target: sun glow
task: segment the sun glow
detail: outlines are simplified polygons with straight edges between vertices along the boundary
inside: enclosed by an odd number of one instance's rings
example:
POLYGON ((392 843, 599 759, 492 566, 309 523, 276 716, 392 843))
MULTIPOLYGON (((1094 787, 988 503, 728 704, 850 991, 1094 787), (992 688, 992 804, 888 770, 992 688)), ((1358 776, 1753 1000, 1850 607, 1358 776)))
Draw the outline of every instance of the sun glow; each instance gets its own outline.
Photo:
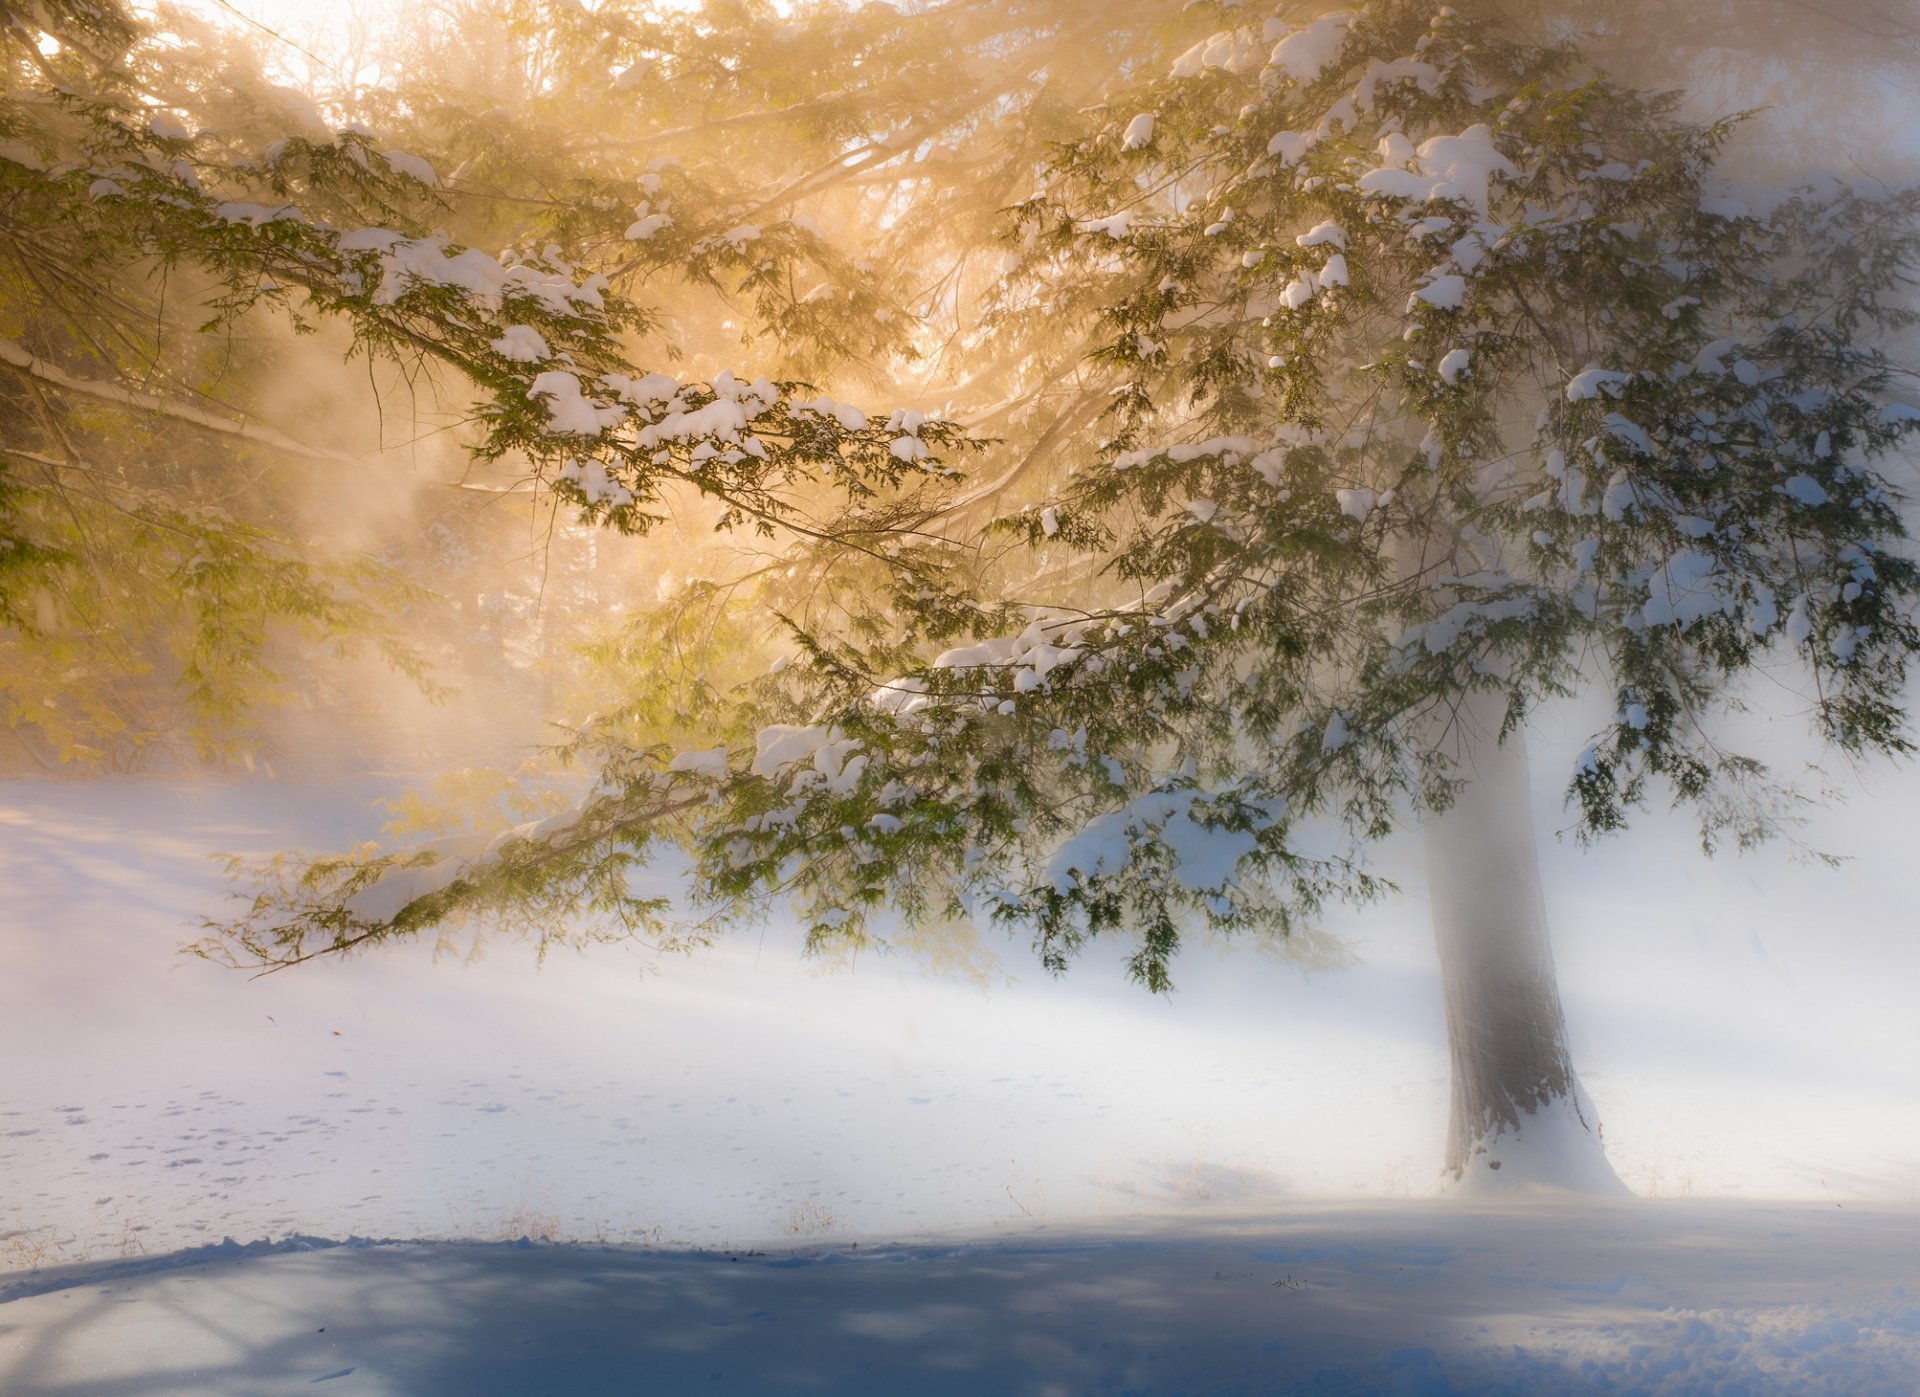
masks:
MULTIPOLYGON (((264 42, 267 69, 274 76, 306 91, 320 85, 356 88, 378 86, 384 76, 380 59, 389 39, 404 27, 409 7, 395 0, 186 0, 167 9, 183 11, 211 23, 246 33, 264 42)), ((136 0, 132 11, 149 20, 161 18, 161 7, 152 0, 136 0)))

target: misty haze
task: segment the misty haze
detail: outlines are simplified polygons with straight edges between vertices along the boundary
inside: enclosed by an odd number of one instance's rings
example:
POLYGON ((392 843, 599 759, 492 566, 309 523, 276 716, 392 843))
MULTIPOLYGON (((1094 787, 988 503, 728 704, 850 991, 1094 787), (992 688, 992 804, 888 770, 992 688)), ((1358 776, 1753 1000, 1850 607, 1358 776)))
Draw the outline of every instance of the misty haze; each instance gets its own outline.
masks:
POLYGON ((448 0, 0 0, 0 1391, 10 1396, 333 1394, 1920 1393, 1920 938, 1915 938, 1916 278, 1920 257, 1920 10, 1907 0, 1112 0, 448 0))

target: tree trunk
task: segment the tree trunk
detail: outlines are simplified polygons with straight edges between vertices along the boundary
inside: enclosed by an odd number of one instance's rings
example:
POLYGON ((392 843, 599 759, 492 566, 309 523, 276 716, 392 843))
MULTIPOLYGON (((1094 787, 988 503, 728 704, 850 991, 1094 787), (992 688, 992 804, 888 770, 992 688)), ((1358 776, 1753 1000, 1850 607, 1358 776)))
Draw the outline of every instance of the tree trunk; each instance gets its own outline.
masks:
POLYGON ((1469 1191, 1561 1190, 1591 1194, 1623 1194, 1627 1192, 1603 1156, 1597 1119, 1572 1067, 1549 941, 1530 810, 1527 758, 1520 733, 1498 742, 1505 697, 1497 692, 1468 695, 1441 744, 1467 783, 1447 812, 1426 817, 1423 832, 1451 1064, 1451 1095, 1445 1169, 1449 1182, 1469 1191))

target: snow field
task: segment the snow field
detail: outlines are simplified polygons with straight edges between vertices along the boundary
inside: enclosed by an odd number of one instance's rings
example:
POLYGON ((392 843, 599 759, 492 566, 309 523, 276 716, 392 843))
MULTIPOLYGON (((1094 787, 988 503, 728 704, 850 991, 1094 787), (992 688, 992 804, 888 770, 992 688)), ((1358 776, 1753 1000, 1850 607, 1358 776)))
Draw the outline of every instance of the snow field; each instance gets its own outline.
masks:
MULTIPOLYGON (((1144 996, 1099 957, 1051 982, 1008 945, 992 989, 925 977, 910 962, 863 959, 850 975, 808 968, 778 925, 645 976, 624 948, 558 955, 538 972, 522 946, 494 943, 477 963, 414 949, 252 981, 174 953, 221 894, 209 851, 332 847, 373 832, 379 820, 354 786, 93 786, 14 782, 0 800, 0 1051, 15 1064, 0 1103, 0 1266, 20 1268, 289 1232, 487 1239, 534 1233, 578 1240, 712 1246, 766 1238, 900 1237, 1316 1198, 1423 1197, 1436 1187, 1446 1076, 1435 976, 1411 850, 1382 851, 1407 896, 1339 923, 1361 963, 1308 977, 1251 952, 1196 949, 1181 958, 1171 999, 1144 996)), ((1920 1202, 1920 1025, 1908 1009, 1920 966, 1901 892, 1903 804, 1882 794, 1832 816, 1822 838, 1859 856, 1842 874, 1758 860, 1703 863, 1679 837, 1610 845, 1585 856, 1544 837, 1542 851, 1576 1058, 1621 1178, 1643 1196, 1920 1202)))
MULTIPOLYGON (((1196 948, 1176 965, 1179 994, 1155 1000, 1122 983, 1111 955, 1051 983, 1008 945, 989 989, 925 977, 909 962, 863 959, 850 975, 809 969, 780 925, 646 975, 629 949, 558 955, 540 972, 512 942, 434 962, 423 947, 252 982, 174 953, 221 891, 207 852, 336 847, 374 832, 381 781, 362 786, 7 783, 0 795, 0 1052, 12 1064, 0 1106, 0 1392, 16 1394, 353 1393, 627 1392, 642 1372, 663 1392, 1912 1393, 1920 1249, 1920 1029, 1908 1009, 1920 969, 1903 878, 1910 798, 1880 790, 1821 820, 1820 841, 1858 856, 1840 875, 1764 859, 1702 863, 1683 832, 1660 825, 1584 857, 1543 835, 1542 854, 1575 1053, 1622 1179, 1652 1202, 1585 1212, 1380 1203, 1433 1192, 1446 1096, 1438 995, 1413 849, 1381 850, 1407 897, 1336 923, 1361 963, 1309 976, 1251 953, 1196 948), (561 1238, 563 1246, 402 1244, 234 1256, 219 1237, 561 1238)), ((1578 746, 1549 736, 1534 746, 1544 786, 1578 746)))
POLYGON ((289 1242, 287 1250, 214 1246, 159 1270, 52 1274, 0 1291, 0 1386, 13 1397, 258 1394, 322 1386, 337 1394, 473 1397, 507 1393, 980 1394, 1581 1393, 1910 1394, 1920 1364, 1920 1269, 1915 1210, 1670 1203, 1507 1212, 1400 1204, 1286 1210, 1263 1218, 1070 1230, 936 1246, 877 1245, 694 1254, 567 1246, 289 1242))

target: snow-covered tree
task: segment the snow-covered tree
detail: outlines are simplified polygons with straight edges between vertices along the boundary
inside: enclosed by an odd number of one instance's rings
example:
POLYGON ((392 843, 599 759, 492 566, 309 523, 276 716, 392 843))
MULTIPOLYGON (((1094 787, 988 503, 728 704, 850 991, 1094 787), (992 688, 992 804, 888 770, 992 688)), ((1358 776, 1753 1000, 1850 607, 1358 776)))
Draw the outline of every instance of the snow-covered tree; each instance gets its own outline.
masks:
MULTIPOLYGON (((1366 847, 1411 820, 1424 829, 1455 1077, 1447 1171, 1469 1182, 1612 1186, 1567 1050, 1527 812, 1526 724, 1543 700, 1597 686, 1614 708, 1567 781, 1580 838, 1615 830, 1661 789, 1698 812, 1704 844, 1745 847, 1779 833, 1792 797, 1716 723, 1754 671, 1801 676, 1813 728, 1840 753, 1901 752, 1916 578, 1886 468, 1920 415, 1896 400, 1898 368, 1882 347, 1914 260, 1912 193, 1824 175, 1741 189, 1715 175, 1733 123, 1704 124, 1476 14, 1409 0, 1371 0, 1351 10, 1140 7, 1084 55, 1063 12, 1043 6, 977 25, 978 7, 632 18, 617 6, 578 21, 620 78, 688 105, 695 72, 726 110, 640 133, 641 169, 597 145, 538 226, 554 240, 497 258, 450 241, 384 188, 433 169, 354 132, 290 142, 260 163, 174 156, 152 124, 110 117, 103 152, 12 178, 100 208, 155 255, 180 248, 223 284, 450 366, 482 399, 480 451, 616 530, 647 533, 685 501, 744 552, 640 621, 614 650, 633 683, 564 749, 594 774, 578 803, 536 822, 407 851, 271 865, 249 910, 202 949, 266 968, 357 949, 476 914, 523 926, 545 944, 605 927, 686 945, 773 904, 795 909, 820 947, 948 920, 1021 928, 1056 971, 1093 936, 1130 936, 1132 976, 1164 990, 1184 935, 1304 936, 1328 899, 1377 896, 1366 847), (820 376, 883 360, 920 404, 864 413, 784 369, 676 371, 641 300, 665 275, 736 308, 757 351, 820 376), (808 148, 801 112, 830 159, 788 176, 786 153, 662 164, 665 148, 720 151, 742 130, 808 148), (990 260, 966 232, 967 188, 1016 180, 990 260), (641 894, 630 872, 670 845, 692 861, 684 898, 641 894), (782 90, 758 40, 782 35, 821 58, 782 90), (1095 104, 1066 107, 1045 53, 1103 81, 1095 104), (770 674, 738 674, 770 631, 784 651, 770 674), (895 79, 935 51, 954 82, 895 79), (844 201, 824 217, 794 206, 803 194, 844 201), (968 57, 999 84, 959 82, 968 57)), ((529 106, 560 89, 550 72, 529 77, 529 106)))

